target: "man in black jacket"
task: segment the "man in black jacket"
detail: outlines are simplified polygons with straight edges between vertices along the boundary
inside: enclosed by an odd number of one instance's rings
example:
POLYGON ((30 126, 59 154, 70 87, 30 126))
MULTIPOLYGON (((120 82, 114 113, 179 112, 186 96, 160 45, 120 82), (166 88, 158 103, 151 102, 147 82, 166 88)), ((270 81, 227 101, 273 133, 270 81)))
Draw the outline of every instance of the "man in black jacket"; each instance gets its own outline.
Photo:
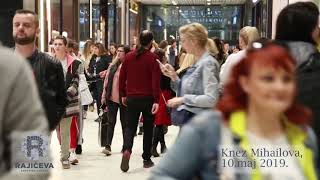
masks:
POLYGON ((15 52, 21 55, 28 60, 33 70, 37 84, 39 92, 47 117, 49 124, 50 131, 53 131, 59 123, 65 111, 66 103, 67 105, 66 93, 63 70, 60 62, 47 54, 40 52, 37 48, 35 44, 36 37, 39 33, 39 22, 37 14, 31 11, 27 10, 17 10, 13 19, 13 37, 15 41, 15 52))

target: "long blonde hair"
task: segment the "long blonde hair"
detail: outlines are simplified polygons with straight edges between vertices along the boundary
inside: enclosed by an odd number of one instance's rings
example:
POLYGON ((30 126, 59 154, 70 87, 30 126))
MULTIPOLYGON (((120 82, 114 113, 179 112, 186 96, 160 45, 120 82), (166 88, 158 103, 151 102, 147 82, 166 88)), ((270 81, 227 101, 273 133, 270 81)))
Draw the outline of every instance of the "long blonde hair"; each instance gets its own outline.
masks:
POLYGON ((90 60, 92 55, 90 52, 92 44, 93 46, 94 44, 95 43, 91 40, 87 40, 84 46, 84 48, 82 54, 85 60, 90 60))
POLYGON ((195 64, 196 60, 194 55, 192 54, 187 53, 179 69, 176 71, 178 74, 182 71, 190 67, 195 64))
POLYGON ((208 39, 207 46, 207 50, 210 52, 208 53, 215 57, 216 56, 217 56, 219 52, 215 42, 211 39, 208 39))

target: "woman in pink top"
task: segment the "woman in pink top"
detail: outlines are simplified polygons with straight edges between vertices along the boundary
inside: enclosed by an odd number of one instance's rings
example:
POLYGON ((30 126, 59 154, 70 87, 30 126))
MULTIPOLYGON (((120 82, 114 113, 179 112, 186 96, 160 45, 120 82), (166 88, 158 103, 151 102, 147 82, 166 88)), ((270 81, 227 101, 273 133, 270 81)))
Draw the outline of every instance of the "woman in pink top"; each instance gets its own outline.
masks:
POLYGON ((119 95, 119 78, 121 66, 125 56, 130 50, 129 46, 120 45, 117 50, 117 56, 113 60, 113 61, 107 70, 105 77, 104 84, 103 93, 101 98, 101 102, 102 106, 107 107, 103 110, 107 112, 108 121, 107 132, 107 137, 100 137, 107 139, 107 143, 105 147, 102 152, 108 156, 111 155, 111 145, 114 133, 114 128, 116 123, 117 113, 120 107, 120 119, 122 127, 123 137, 124 138, 126 125, 127 123, 126 107, 121 103, 119 95))

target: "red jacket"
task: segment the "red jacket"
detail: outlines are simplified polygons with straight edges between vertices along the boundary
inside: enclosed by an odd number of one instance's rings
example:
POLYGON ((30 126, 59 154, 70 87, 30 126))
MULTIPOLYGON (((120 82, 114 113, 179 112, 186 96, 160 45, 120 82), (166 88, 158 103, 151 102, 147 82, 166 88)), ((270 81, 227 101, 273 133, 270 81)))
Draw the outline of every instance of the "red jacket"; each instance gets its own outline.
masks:
POLYGON ((159 100, 160 88, 160 78, 161 74, 159 65, 156 59, 158 59, 157 55, 147 50, 141 55, 138 57, 136 57, 136 50, 129 53, 125 56, 125 60, 122 66, 120 73, 119 88, 121 97, 153 97, 156 104, 159 100))

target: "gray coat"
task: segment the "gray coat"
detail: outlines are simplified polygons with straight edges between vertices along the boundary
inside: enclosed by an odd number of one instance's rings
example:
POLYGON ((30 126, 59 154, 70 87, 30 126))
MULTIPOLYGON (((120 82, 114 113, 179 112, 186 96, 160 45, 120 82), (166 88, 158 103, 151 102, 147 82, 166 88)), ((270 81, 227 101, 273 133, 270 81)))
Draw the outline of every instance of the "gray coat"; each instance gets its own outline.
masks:
MULTIPOLYGON (((36 161, 28 159, 23 151, 23 147, 22 145, 28 135, 31 133, 48 137, 49 132, 47 120, 39 98, 34 78, 31 69, 26 60, 14 54, 11 51, 0 48, 0 82, 1 86, 0 91, 0 179, 3 180, 20 179, 29 180, 33 179, 36 180, 41 180, 48 179, 49 171, 37 173, 31 172, 21 172, 21 169, 16 169, 16 163, 32 163, 36 161)), ((47 156, 40 160, 50 161, 49 149, 47 149, 47 156)))
POLYGON ((310 56, 318 51, 315 46, 315 45, 312 44, 307 42, 297 41, 289 41, 286 43, 289 48, 290 53, 295 60, 296 60, 297 66, 301 65, 304 62, 308 60, 309 60, 310 56))
POLYGON ((178 110, 184 109, 196 114, 202 111, 202 110, 212 108, 218 100, 219 94, 218 90, 219 86, 219 64, 216 59, 215 59, 207 52, 202 55, 202 56, 195 64, 188 69, 186 73, 182 78, 172 82, 172 89, 177 92, 180 81, 182 81, 181 91, 180 95, 185 99, 182 105, 178 107, 178 110))

